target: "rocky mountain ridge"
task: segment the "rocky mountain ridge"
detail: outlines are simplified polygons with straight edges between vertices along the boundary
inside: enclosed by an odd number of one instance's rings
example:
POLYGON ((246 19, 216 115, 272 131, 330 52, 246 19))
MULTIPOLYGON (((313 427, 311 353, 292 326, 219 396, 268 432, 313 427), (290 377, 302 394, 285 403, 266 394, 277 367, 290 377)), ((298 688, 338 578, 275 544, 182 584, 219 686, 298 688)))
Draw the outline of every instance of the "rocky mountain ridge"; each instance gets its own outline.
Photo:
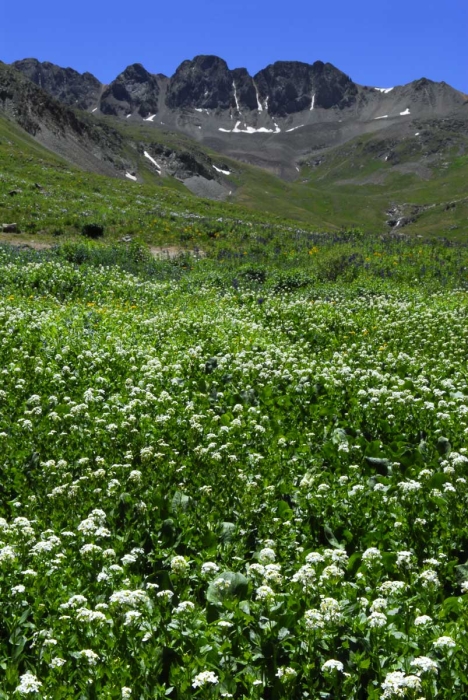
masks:
MULTIPOLYGON (((445 84, 423 79, 395 88, 373 88, 356 84, 351 78, 330 63, 316 61, 312 64, 295 61, 277 61, 251 76, 245 68, 230 69, 224 60, 216 56, 201 55, 181 63, 172 77, 150 73, 139 63, 131 64, 107 86, 103 85, 90 73, 81 74, 70 68, 62 68, 48 62, 41 63, 36 59, 26 59, 13 63, 12 67, 57 99, 67 105, 126 118, 130 116, 153 120, 160 112, 190 110, 214 112, 219 117, 224 111, 233 117, 258 116, 285 119, 301 113, 307 114, 316 110, 351 110, 357 113, 371 113, 374 108, 390 105, 396 96, 406 92, 410 102, 421 104, 425 109, 436 106, 440 112, 434 92, 444 92, 445 111, 460 107, 466 100, 466 96, 445 84)), ((389 114, 377 114, 374 118, 388 118, 389 114)))
POLYGON ((172 176, 183 183, 198 176, 208 181, 216 179, 217 174, 210 157, 195 145, 191 148, 165 146, 143 134, 138 139, 121 132, 114 124, 104 118, 94 119, 92 114, 77 110, 61 103, 19 72, 0 62, 0 115, 15 123, 44 146, 80 168, 104 175, 122 177, 132 180, 141 180, 139 164, 143 163, 158 180, 163 176, 172 176))
MULTIPOLYGON (((251 76, 245 68, 230 69, 224 59, 202 55, 183 62, 171 77, 151 73, 138 63, 130 65, 106 87, 91 75, 28 58, 6 67, 10 84, 16 83, 16 97, 5 101, 15 119, 45 145, 82 167, 108 172, 132 179, 144 179, 148 167, 156 177, 172 175, 201 196, 228 196, 236 190, 235 167, 212 159, 217 153, 228 159, 257 166, 287 181, 300 179, 303 166, 324 162, 327 153, 361 137, 372 140, 379 154, 368 157, 391 158, 380 145, 383 141, 414 145, 408 149, 416 155, 410 171, 429 177, 436 164, 425 145, 428 141, 418 123, 456 124, 461 138, 457 153, 463 156, 468 124, 468 97, 443 82, 439 83, 423 78, 403 86, 377 87, 359 85, 333 65, 319 61, 311 64, 292 61, 279 61, 251 76), (169 142, 169 155, 164 155, 169 142), (215 182, 224 188, 221 193, 215 182)), ((349 172, 343 179, 337 170, 336 180, 349 181, 349 172)), ((448 154, 452 145, 441 149, 448 154)))
POLYGON ((81 74, 72 68, 63 68, 47 61, 42 63, 32 57, 14 62, 11 66, 19 71, 35 84, 64 104, 86 110, 92 107, 99 99, 102 88, 100 81, 88 72, 81 74))

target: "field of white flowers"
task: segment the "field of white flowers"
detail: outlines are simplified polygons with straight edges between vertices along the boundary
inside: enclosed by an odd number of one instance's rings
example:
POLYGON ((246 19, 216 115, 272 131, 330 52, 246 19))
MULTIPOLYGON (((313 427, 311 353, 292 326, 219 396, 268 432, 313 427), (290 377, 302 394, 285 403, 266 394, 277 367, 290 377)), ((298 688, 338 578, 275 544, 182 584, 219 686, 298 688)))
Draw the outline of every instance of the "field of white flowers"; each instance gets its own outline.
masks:
POLYGON ((146 281, 113 268, 89 269, 51 261, 25 263, 0 260, 0 587, 2 603, 0 633, 0 700, 26 697, 53 700, 185 699, 190 698, 377 700, 390 698, 465 700, 468 696, 468 376, 468 302, 464 291, 334 285, 316 285, 290 293, 213 283, 209 275, 178 281, 146 281))

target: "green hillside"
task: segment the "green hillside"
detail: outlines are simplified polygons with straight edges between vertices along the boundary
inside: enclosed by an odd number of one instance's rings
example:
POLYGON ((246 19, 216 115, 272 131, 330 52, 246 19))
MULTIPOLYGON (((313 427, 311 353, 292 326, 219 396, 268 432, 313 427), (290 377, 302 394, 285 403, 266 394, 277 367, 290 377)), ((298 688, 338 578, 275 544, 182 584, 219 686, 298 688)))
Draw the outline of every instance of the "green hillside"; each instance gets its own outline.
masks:
POLYGON ((27 696, 39 700, 314 700, 383 700, 387 698, 466 700, 468 581, 468 375, 466 202, 464 188, 467 165, 463 142, 438 142, 426 170, 414 165, 413 146, 379 144, 367 138, 304 160, 296 182, 284 182, 262 170, 221 157, 174 133, 115 124, 116 162, 135 162, 142 183, 80 170, 49 151, 6 118, 0 116, 0 224, 16 224, 19 231, 0 233, 0 585, 3 615, 0 627, 0 700, 27 696), (170 149, 195 163, 230 168, 234 201, 220 202, 194 197, 177 178, 157 176, 142 153, 146 147, 170 149), (391 216, 416 220, 391 228, 384 221, 391 216))
MULTIPOLYGON (((265 222, 296 221, 308 229, 328 231, 357 227, 369 232, 384 233, 392 229, 385 222, 403 220, 399 230, 411 235, 438 236, 465 241, 468 226, 468 207, 465 183, 468 178, 468 158, 465 154, 467 140, 462 131, 442 130, 429 124, 418 139, 396 140, 361 137, 341 147, 302 160, 296 181, 287 182, 261 169, 227 158, 200 146, 184 135, 147 126, 133 126, 111 119, 107 127, 115 130, 114 141, 121 144, 117 157, 122 161, 132 159, 142 183, 110 178, 79 170, 41 146, 10 120, 0 116, 1 209, 3 222, 17 222, 23 235, 34 235, 45 243, 59 236, 75 236, 90 219, 105 226, 108 239, 133 234, 152 245, 180 243, 181 233, 171 220, 172 213, 182 208, 204 218, 228 217, 253 222, 260 217, 265 222), (232 174, 224 179, 232 193, 225 204, 195 198, 176 177, 158 175, 143 154, 145 148, 162 151, 167 149, 209 169, 212 163, 222 169, 229 168, 232 174)), ((192 224, 186 232, 188 241, 203 237, 192 224)), ((86 122, 94 117, 83 115, 86 122)))

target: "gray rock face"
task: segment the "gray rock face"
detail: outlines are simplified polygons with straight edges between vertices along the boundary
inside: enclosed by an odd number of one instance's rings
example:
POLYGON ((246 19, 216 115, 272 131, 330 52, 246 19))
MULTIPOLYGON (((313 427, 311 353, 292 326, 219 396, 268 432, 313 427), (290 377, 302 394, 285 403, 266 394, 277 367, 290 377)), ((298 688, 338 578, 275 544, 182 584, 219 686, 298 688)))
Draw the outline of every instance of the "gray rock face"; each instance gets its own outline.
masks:
POLYGON ((125 69, 103 92, 101 100, 101 111, 105 114, 123 116, 137 111, 140 116, 144 118, 158 112, 158 104, 160 89, 160 84, 158 76, 151 74, 140 64, 133 64, 125 69))
POLYGON ((349 106, 355 99, 358 89, 350 78, 330 64, 318 61, 312 65, 299 62, 277 62, 260 71, 252 78, 245 68, 230 70, 224 60, 214 56, 198 56, 192 61, 184 61, 170 80, 166 101, 167 106, 173 109, 191 108, 206 109, 244 109, 255 110, 261 107, 273 115, 284 116, 308 109, 312 106, 312 99, 315 106, 325 108, 349 106))
POLYGON ((358 91, 357 87, 350 78, 329 63, 318 61, 311 65, 307 63, 279 61, 258 72, 254 77, 262 102, 268 101, 268 111, 272 114, 279 116, 284 116, 305 110, 317 107, 328 109, 334 107, 342 108, 351 105, 355 99, 358 91))
POLYGON ((178 68, 169 83, 166 99, 167 106, 173 109, 180 109, 188 107, 203 109, 228 109, 234 106, 233 76, 224 60, 215 56, 201 56, 195 57, 192 61, 188 60, 183 62, 178 68))
POLYGON ((245 68, 238 68, 231 71, 233 83, 233 92, 235 87, 235 96, 239 103, 239 107, 242 109, 256 110, 258 106, 257 97, 254 81, 245 68))
POLYGON ((41 62, 33 58, 23 59, 12 64, 15 69, 21 72, 30 80, 64 104, 82 109, 87 109, 97 104, 101 88, 101 83, 89 71, 82 74, 71 68, 63 68, 48 62, 41 62))
POLYGON ((28 59, 14 63, 13 67, 62 103, 84 109, 100 107, 101 113, 123 117, 132 114, 143 118, 160 113, 164 116, 169 108, 169 124, 187 110, 208 110, 220 118, 224 111, 245 120, 252 112, 255 125, 258 113, 262 113, 263 127, 267 124, 265 117, 286 118, 318 108, 325 110, 353 110, 368 119, 385 118, 415 111, 440 115, 461 106, 464 100, 463 96, 445 83, 435 83, 425 78, 406 85, 383 91, 375 88, 358 86, 344 73, 331 64, 318 61, 312 64, 294 61, 278 61, 261 70, 252 78, 244 67, 231 70, 223 59, 212 55, 200 55, 182 63, 171 78, 150 73, 139 63, 128 66, 110 85, 103 87, 96 78, 89 73, 81 74, 70 68, 61 68, 51 63, 28 59))

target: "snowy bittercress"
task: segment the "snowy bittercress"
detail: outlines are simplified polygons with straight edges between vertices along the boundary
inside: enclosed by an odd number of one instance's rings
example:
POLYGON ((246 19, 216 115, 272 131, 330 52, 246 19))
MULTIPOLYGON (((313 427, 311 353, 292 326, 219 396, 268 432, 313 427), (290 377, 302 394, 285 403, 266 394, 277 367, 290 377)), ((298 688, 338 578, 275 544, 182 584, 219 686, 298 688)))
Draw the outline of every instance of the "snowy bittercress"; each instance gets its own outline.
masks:
POLYGON ((466 699, 468 644, 468 460, 467 295, 461 288, 432 292, 416 286, 318 284, 290 292, 222 282, 222 275, 152 282, 109 268, 79 268, 63 262, 23 263, 0 259, 0 469, 1 699, 98 700, 173 698, 347 698, 466 699))

